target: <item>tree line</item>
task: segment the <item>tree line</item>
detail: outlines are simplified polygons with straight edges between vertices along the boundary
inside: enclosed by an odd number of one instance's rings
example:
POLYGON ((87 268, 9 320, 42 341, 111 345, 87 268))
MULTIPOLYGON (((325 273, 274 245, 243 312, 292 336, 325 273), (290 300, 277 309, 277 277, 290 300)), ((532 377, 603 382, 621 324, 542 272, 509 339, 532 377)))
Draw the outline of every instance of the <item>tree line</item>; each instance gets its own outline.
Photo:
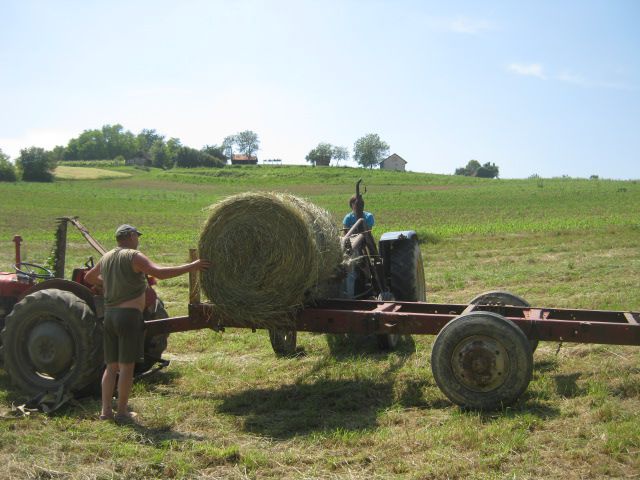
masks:
POLYGON ((122 125, 105 125, 99 129, 84 130, 78 137, 70 139, 66 146, 57 146, 50 151, 36 146, 21 150, 14 167, 7 155, 0 150, 0 181, 16 181, 19 176, 26 181, 53 181, 53 171, 59 162, 113 160, 124 163, 130 160, 133 164, 166 169, 177 167, 187 168, 202 167, 224 167, 235 151, 242 154, 250 155, 259 149, 259 138, 255 132, 245 131, 226 137, 221 145, 206 145, 199 149, 183 145, 179 138, 167 138, 153 129, 143 129, 140 133, 136 134, 124 129, 122 125))
MULTIPOLYGON (((378 134, 368 134, 355 141, 353 149, 353 158, 360 166, 371 168, 380 164, 388 155, 389 149, 389 145, 380 138, 378 134)), ((346 161, 351 157, 348 148, 341 146, 335 146, 326 142, 321 142, 306 155, 306 160, 314 165, 330 165, 331 161, 335 160, 337 166, 341 161, 346 161)))

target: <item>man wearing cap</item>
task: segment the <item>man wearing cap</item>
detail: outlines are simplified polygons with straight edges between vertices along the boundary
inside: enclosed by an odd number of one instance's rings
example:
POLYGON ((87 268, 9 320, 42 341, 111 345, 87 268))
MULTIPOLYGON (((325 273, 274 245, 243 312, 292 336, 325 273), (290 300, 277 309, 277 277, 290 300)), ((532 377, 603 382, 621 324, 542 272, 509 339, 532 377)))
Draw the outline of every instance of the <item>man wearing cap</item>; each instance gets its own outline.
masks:
POLYGON ((172 278, 190 272, 205 270, 211 265, 208 260, 198 260, 184 265, 169 267, 158 266, 142 253, 137 250, 141 233, 133 225, 123 224, 116 229, 115 235, 118 246, 106 253, 100 260, 86 275, 86 280, 90 283, 103 286, 105 305, 104 330, 104 351, 106 367, 102 380, 102 402, 101 419, 131 420, 137 414, 128 410, 128 400, 132 387, 135 362, 144 355, 144 323, 142 313, 145 306, 146 274, 161 279, 172 278), (117 377, 118 395, 117 409, 115 417, 112 408, 112 401, 117 377))

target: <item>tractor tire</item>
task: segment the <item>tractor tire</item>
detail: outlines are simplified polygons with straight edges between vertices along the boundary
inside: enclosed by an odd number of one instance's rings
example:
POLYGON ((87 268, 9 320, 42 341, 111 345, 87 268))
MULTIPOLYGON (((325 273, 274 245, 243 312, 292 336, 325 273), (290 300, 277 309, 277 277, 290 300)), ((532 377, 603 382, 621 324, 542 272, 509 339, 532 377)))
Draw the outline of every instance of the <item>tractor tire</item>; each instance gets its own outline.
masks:
MULTIPOLYGON (((422 254, 416 238, 395 241, 391 246, 389 257, 384 259, 389 264, 390 282, 390 288, 395 300, 402 301, 426 301, 425 275, 422 254)), ((398 343, 399 335, 389 334, 377 335, 378 347, 385 350, 393 350, 398 343)))
MULTIPOLYGON (((145 336, 144 349, 144 361, 136 363, 134 372, 137 374, 141 374, 150 370, 161 358, 163 353, 167 347, 169 334, 159 334, 151 337, 145 336)), ((158 298, 155 311, 151 317, 152 320, 169 318, 168 312, 166 310, 162 301, 158 298)))
MULTIPOLYGON (((489 305, 496 305, 501 306, 510 305, 514 306, 531 307, 530 303, 523 298, 519 296, 506 291, 495 290, 497 291, 489 291, 478 295, 471 300, 468 304, 478 305, 482 304, 489 305)), ((539 343, 538 339, 529 339, 532 353, 536 351, 539 343)))
POLYGON ((269 329, 269 337, 273 350, 278 357, 289 357, 295 355, 297 344, 297 334, 296 330, 269 329))
POLYGON ((4 367, 14 384, 23 392, 32 395, 47 391, 57 391, 62 387, 65 391, 72 392, 79 391, 99 378, 103 363, 102 325, 86 302, 70 292, 56 289, 46 289, 28 295, 15 305, 14 309, 6 318, 6 324, 1 336, 3 345, 4 367))
POLYGON ((495 313, 489 312, 474 312, 454 318, 441 330, 434 342, 431 357, 431 365, 434 378, 441 391, 453 402, 463 407, 481 410, 495 410, 511 404, 525 391, 532 377, 533 359, 528 340, 520 328, 511 321, 495 313))

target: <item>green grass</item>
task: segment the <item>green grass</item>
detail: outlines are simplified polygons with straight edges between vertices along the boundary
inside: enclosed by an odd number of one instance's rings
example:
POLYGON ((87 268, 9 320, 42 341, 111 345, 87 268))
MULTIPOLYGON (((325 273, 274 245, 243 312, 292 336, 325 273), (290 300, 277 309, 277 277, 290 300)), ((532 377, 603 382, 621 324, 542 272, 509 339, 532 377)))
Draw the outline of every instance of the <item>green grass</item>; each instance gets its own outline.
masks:
MULTIPOLYGON (((536 353, 534 377, 526 393, 513 407, 489 414, 463 411, 451 404, 438 389, 430 371, 431 336, 415 336, 394 353, 379 353, 371 345, 331 352, 323 335, 299 334, 303 354, 293 359, 275 358, 265 333, 230 329, 224 333, 198 331, 171 335, 167 356, 172 362, 168 369, 135 385, 132 403, 142 416, 140 426, 120 427, 95 420, 99 402, 88 398, 53 415, 0 421, 0 478, 444 478, 632 478, 640 475, 640 353, 637 347, 542 343, 536 353)), ((499 288, 513 291, 538 306, 640 310, 640 258, 638 254, 640 227, 640 183, 629 181, 562 179, 500 180, 342 168, 258 167, 144 172, 127 166, 111 169, 132 175, 124 179, 59 181, 53 184, 0 184, 0 269, 8 270, 13 260, 13 234, 22 234, 28 260, 45 261, 53 239, 53 218, 76 214, 105 245, 111 245, 114 228, 124 222, 136 224, 144 233, 141 248, 160 263, 182 262, 195 242, 208 205, 227 195, 248 190, 280 190, 306 196, 341 219, 357 178, 365 179, 367 209, 376 213, 375 235, 391 230, 415 229, 421 235, 429 301, 464 303, 482 291, 499 288)), ((160 282, 158 289, 172 315, 186 314, 187 277, 160 282)), ((6 410, 25 399, 11 387, 8 375, 0 369, 0 408, 6 410)), ((79 235, 70 234, 69 269, 94 254, 79 235)))

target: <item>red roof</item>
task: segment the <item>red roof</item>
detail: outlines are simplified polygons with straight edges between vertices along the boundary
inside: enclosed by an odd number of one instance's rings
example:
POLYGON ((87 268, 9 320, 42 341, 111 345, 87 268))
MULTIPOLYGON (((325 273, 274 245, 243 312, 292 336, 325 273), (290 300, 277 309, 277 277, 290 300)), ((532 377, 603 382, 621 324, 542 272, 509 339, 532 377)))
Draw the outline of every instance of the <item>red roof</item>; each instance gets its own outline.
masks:
POLYGON ((238 154, 233 154, 232 156, 232 160, 235 161, 257 161, 257 157, 252 155, 250 156, 238 154))

